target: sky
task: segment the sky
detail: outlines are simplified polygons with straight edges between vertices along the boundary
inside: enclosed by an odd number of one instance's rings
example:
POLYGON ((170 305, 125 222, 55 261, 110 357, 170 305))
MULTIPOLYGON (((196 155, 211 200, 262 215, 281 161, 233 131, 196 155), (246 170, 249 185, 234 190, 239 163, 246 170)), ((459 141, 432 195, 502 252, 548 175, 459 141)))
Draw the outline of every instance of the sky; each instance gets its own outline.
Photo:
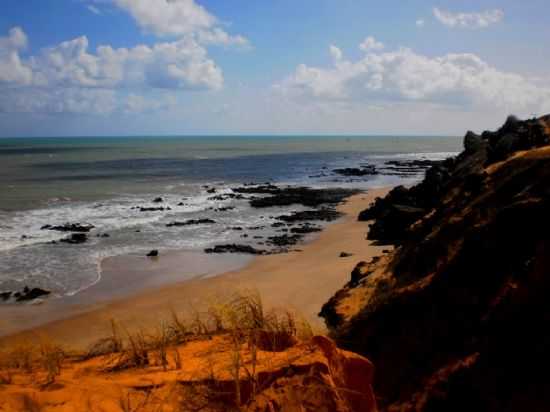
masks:
POLYGON ((271 134, 462 135, 468 130, 480 131, 498 127, 510 113, 526 118, 550 112, 550 17, 545 0, 410 0, 406 2, 394 0, 54 0, 3 0, 0 16, 0 137, 65 136, 271 134))

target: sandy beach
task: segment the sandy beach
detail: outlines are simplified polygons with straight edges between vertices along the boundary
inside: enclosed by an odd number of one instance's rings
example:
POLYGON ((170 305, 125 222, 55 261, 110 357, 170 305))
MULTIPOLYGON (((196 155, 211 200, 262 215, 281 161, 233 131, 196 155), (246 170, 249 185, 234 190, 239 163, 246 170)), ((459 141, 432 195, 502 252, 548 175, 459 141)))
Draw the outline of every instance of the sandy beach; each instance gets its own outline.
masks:
POLYGON ((70 343, 70 348, 81 349, 110 332, 110 320, 114 319, 127 330, 155 327, 164 319, 169 317, 172 310, 178 313, 189 313, 191 309, 199 311, 214 301, 228 296, 237 291, 250 290, 259 291, 267 308, 282 307, 297 311, 317 329, 324 328, 323 322, 317 315, 322 305, 340 288, 349 281, 350 273, 357 263, 381 254, 384 248, 371 245, 365 238, 368 228, 368 223, 356 221, 357 214, 377 197, 383 195, 388 189, 376 189, 352 197, 337 208, 346 215, 329 226, 312 241, 295 247, 296 251, 283 254, 256 257, 252 259, 238 256, 217 256, 210 259, 199 253, 194 256, 180 255, 176 252, 160 258, 156 266, 146 267, 134 257, 120 257, 103 262, 103 279, 92 290, 72 297, 72 304, 56 304, 53 300, 39 305, 24 307, 14 307, 3 311, 1 327, 7 328, 17 326, 28 330, 5 336, 0 342, 10 342, 45 337, 61 344, 70 343), (50 312, 51 307, 62 318, 35 327, 39 314, 50 312), (201 275, 190 280, 178 281, 178 275, 185 272, 201 275), (146 282, 147 290, 138 292, 131 285, 146 282), (146 276, 159 275, 159 271, 164 275, 159 279, 146 280, 146 276), (341 259, 340 252, 352 253, 351 257, 341 259))

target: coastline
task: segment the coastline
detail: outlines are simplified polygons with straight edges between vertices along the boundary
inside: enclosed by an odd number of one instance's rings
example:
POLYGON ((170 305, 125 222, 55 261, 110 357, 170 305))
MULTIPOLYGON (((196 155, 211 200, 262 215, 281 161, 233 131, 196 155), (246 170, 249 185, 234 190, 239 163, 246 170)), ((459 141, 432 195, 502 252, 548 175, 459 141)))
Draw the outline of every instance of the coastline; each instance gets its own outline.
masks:
MULTIPOLYGON (((358 262, 380 254, 384 248, 371 245, 364 239, 369 224, 356 221, 357 214, 377 197, 385 194, 389 189, 374 189, 351 197, 337 208, 345 214, 340 220, 328 226, 313 241, 295 246, 301 251, 252 258, 230 255, 209 258, 198 252, 171 252, 162 256, 156 263, 161 266, 164 273, 161 279, 146 279, 151 273, 142 267, 144 258, 129 256, 107 259, 103 264, 102 280, 87 291, 72 297, 72 306, 52 300, 41 305, 31 305, 3 310, 1 328, 24 324, 27 330, 8 334, 0 339, 0 344, 45 337, 61 344, 71 341, 71 348, 83 348, 96 340, 109 334, 111 318, 128 330, 154 328, 173 311, 180 313, 189 313, 190 309, 200 310, 214 300, 228 296, 240 290, 255 290, 259 292, 267 308, 282 307, 296 311, 317 329, 325 328, 317 314, 324 303, 349 280, 350 273, 358 262), (62 317, 40 325, 32 315, 44 312, 46 305, 50 308, 55 305, 57 314, 62 317), (193 279, 181 280, 182 265, 192 261, 197 262, 193 279), (147 282, 147 290, 131 290, 136 280, 136 273, 139 280, 147 282), (339 258, 341 252, 353 253, 351 258, 339 258), (205 265, 211 265, 213 270, 206 270, 205 265)), ((155 263, 146 260, 147 265, 155 263)))

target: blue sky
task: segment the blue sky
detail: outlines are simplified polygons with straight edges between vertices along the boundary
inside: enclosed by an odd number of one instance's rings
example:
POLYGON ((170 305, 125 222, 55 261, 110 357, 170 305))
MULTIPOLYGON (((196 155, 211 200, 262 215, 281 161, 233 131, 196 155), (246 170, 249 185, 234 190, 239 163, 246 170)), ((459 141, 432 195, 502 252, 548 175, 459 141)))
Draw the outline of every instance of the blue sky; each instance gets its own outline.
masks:
POLYGON ((133 135, 180 134, 462 134, 467 129, 495 128, 511 112, 525 117, 550 111, 550 24, 544 1, 455 1, 277 0, 3 0, 0 22, 0 136, 133 135))

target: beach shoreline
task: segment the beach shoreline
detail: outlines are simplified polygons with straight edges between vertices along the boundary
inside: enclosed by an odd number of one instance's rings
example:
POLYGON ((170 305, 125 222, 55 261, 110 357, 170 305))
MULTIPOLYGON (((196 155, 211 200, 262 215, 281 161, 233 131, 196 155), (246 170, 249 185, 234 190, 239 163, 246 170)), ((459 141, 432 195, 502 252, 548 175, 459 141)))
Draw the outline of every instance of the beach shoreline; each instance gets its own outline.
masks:
POLYGON ((227 297, 239 290, 253 290, 259 292, 267 308, 282 307, 298 312, 317 330, 325 327, 317 314, 324 303, 349 280, 350 272, 357 263, 382 253, 383 248, 372 245, 364 239, 369 227, 367 223, 357 221, 357 214, 376 198, 385 194, 389 189, 374 189, 351 197, 337 208, 345 215, 326 228, 309 242, 297 245, 289 253, 253 257, 238 255, 208 256, 198 252, 175 251, 164 254, 157 260, 149 260, 136 256, 115 257, 102 262, 102 280, 89 290, 71 297, 68 303, 53 299, 42 304, 3 308, 1 329, 9 331, 0 338, 0 344, 45 337, 61 344, 70 343, 71 348, 81 349, 98 339, 108 335, 112 318, 129 331, 154 327, 170 316, 171 311, 188 314, 190 310, 200 311, 213 301, 227 297), (194 276, 185 280, 183 263, 195 262, 186 271, 194 276), (351 253, 351 257, 341 259, 340 252, 351 253), (36 315, 50 312, 50 319, 42 318, 36 315), (131 286, 140 282, 142 287, 133 290, 131 286), (16 330, 15 325, 26 330, 16 330), (155 265, 154 271, 147 270, 155 265), (155 272, 160 277, 150 275, 155 272))

